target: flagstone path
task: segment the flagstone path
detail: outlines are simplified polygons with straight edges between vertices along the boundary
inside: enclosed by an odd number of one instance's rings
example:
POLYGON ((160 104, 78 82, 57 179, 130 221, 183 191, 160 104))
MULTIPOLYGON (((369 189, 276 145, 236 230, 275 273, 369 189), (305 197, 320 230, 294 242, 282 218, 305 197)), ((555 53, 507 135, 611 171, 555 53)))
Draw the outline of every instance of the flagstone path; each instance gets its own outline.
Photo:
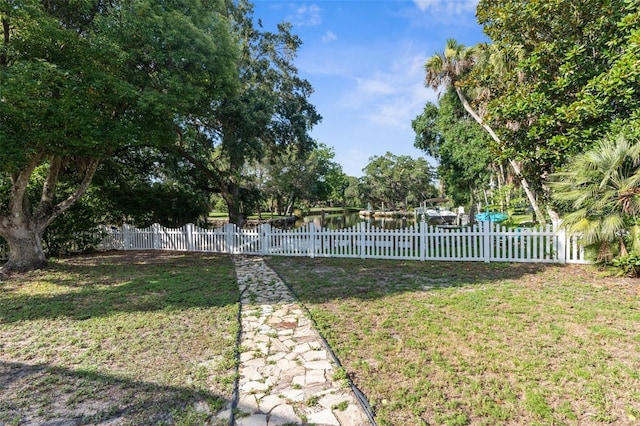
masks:
POLYGON ((234 417, 236 426, 266 426, 307 424, 345 426, 369 426, 373 424, 345 380, 334 379, 334 374, 339 371, 333 357, 300 304, 274 271, 260 257, 234 256, 237 277, 241 293, 241 329, 240 356, 237 409, 234 417))

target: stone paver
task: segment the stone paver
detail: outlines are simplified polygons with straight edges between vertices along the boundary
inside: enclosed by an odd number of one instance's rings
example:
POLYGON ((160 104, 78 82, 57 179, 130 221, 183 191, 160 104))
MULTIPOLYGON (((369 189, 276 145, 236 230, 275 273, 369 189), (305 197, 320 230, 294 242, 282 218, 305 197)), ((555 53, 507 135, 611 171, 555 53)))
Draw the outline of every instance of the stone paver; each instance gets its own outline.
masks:
POLYGON ((266 426, 302 424, 345 426, 370 426, 371 422, 344 380, 334 380, 333 376, 336 366, 326 346, 299 303, 274 271, 269 268, 260 257, 233 257, 241 293, 242 327, 238 390, 239 394, 236 418, 236 425, 257 425, 266 426))

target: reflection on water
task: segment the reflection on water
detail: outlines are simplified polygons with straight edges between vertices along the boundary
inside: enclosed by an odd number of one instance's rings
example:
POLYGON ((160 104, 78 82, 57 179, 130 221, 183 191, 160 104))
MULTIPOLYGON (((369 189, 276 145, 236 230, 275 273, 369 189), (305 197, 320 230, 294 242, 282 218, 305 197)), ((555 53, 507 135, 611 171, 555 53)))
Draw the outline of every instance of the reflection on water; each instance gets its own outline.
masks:
POLYGON ((325 214, 324 218, 320 215, 310 215, 297 220, 294 226, 299 227, 303 226, 308 223, 312 222, 318 227, 322 227, 335 230, 357 226, 362 222, 367 222, 378 228, 391 229, 399 229, 405 227, 411 226, 415 223, 415 219, 413 215, 408 215, 405 219, 401 218, 366 218, 362 217, 356 212, 342 214, 325 214))

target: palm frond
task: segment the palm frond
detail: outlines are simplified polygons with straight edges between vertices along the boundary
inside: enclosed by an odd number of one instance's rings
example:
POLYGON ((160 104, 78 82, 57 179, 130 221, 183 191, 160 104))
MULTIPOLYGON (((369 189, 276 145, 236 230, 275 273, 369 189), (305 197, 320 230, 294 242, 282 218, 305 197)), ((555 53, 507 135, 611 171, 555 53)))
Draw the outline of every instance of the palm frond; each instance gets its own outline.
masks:
POLYGON ((600 234, 602 239, 606 239, 608 241, 612 241, 616 239, 624 232, 625 228, 625 223, 624 219, 621 215, 617 214, 613 214, 605 217, 601 221, 601 227, 600 234))

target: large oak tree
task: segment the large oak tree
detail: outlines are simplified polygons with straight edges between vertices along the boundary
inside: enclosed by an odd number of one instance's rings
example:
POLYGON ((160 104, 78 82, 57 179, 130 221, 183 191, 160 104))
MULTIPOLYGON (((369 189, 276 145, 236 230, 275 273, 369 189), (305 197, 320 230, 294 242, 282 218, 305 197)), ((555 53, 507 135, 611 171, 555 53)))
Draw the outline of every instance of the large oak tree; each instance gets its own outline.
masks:
POLYGON ((369 162, 363 170, 365 174, 362 179, 362 184, 365 194, 364 198, 375 209, 382 206, 386 209, 408 210, 410 204, 417 205, 427 199, 437 195, 437 191, 433 183, 435 175, 433 168, 423 157, 415 159, 405 155, 397 156, 387 151, 384 156, 374 156, 370 158, 369 162))
POLYGON ((256 161, 261 161, 268 155, 276 156, 288 155, 290 146, 303 157, 315 147, 315 142, 309 135, 310 129, 322 119, 308 99, 313 91, 309 82, 299 76, 293 61, 302 40, 291 32, 291 25, 287 23, 279 24, 276 32, 264 31, 260 22, 254 23, 252 5, 244 0, 228 5, 228 12, 233 24, 233 29, 240 52, 235 64, 239 72, 240 93, 238 97, 211 104, 210 109, 206 114, 194 117, 184 124, 184 131, 176 147, 183 156, 208 177, 210 188, 224 199, 228 208, 230 222, 242 226, 245 219, 241 203, 243 196, 249 189, 245 183, 251 179, 244 174, 246 167, 256 161))
POLYGON ((176 139, 176 126, 184 117, 204 111, 214 99, 228 99, 235 93, 237 77, 234 65, 236 54, 222 4, 217 1, 188 0, 162 1, 72 0, 65 2, 26 0, 13 0, 0 4, 2 31, 0 54, 0 181, 9 190, 5 197, 0 199, 0 234, 10 245, 9 259, 1 270, 6 273, 38 268, 47 264, 42 245, 43 232, 52 221, 72 206, 87 189, 102 159, 111 156, 121 147, 135 145, 163 146, 176 139), (36 185, 39 192, 34 196, 32 177, 36 169, 43 170, 44 180, 36 185), (68 189, 73 181, 75 186, 63 193, 58 192, 59 182, 64 179, 68 189))

